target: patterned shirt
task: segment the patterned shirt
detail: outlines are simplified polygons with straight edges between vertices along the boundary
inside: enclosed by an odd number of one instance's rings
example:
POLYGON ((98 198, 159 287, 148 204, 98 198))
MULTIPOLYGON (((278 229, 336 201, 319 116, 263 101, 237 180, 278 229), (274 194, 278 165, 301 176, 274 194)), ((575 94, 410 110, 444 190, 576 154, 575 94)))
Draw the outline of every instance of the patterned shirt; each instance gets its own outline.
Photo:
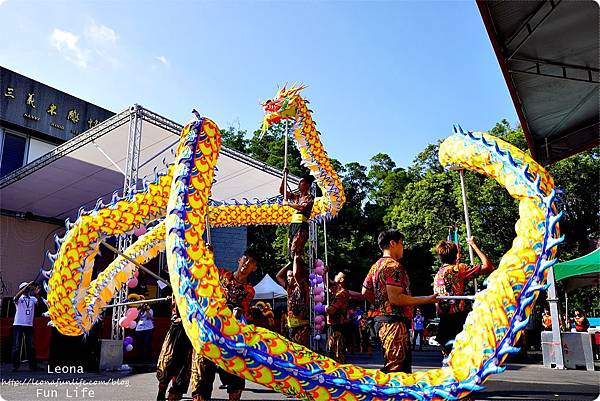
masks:
MULTIPOLYGON (((481 265, 470 266, 460 263, 452 265, 444 263, 437 273, 434 279, 434 293, 441 296, 460 296, 465 294, 465 284, 466 280, 479 276, 481 265)), ((438 300, 437 307, 438 314, 449 314, 461 312, 465 310, 466 304, 465 300, 438 300)))
POLYGON ((309 298, 310 288, 309 288, 308 279, 299 286, 294 279, 291 284, 286 285, 286 289, 288 294, 288 327, 298 327, 308 323, 309 315, 309 298))
POLYGON ((300 210, 295 210, 294 214, 295 213, 303 215, 306 219, 310 218, 310 217, 314 203, 314 198, 308 193, 302 197, 302 195, 292 194, 292 200, 296 202, 301 208, 300 210))
POLYGON ((335 292, 333 299, 329 307, 331 312, 327 314, 327 323, 330 325, 336 325, 343 324, 347 322, 347 314, 348 304, 350 297, 349 292, 345 289, 341 288, 335 292))
POLYGON ((387 292, 387 285, 399 287, 404 294, 410 295, 410 284, 408 275, 399 262, 390 257, 382 257, 372 266, 363 284, 366 289, 374 293, 375 302, 374 304, 377 312, 382 315, 394 315, 412 319, 412 307, 408 306, 398 306, 390 304, 387 292))
POLYGON ((239 308, 243 309, 244 317, 248 319, 250 316, 250 304, 254 297, 255 291, 252 285, 241 283, 235 279, 233 272, 220 268, 219 271, 219 276, 220 284, 224 291, 225 298, 230 309, 239 308))

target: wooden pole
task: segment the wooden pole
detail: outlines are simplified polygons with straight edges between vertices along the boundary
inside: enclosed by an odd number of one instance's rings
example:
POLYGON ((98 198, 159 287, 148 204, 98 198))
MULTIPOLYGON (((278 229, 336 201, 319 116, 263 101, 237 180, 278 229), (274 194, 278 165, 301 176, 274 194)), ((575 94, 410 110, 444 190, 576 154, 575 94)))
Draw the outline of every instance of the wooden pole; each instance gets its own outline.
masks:
POLYGON ((473 301, 475 300, 475 296, 465 295, 461 296, 438 296, 437 299, 440 300, 468 300, 473 301))
POLYGON ((144 266, 140 264, 117 249, 104 241, 101 241, 102 244, 110 250, 129 261, 141 270, 145 272, 156 279, 164 283, 171 288, 171 284, 166 280, 162 278, 144 266))
MULTIPOLYGON (((464 178, 464 171, 462 168, 459 172, 460 176, 460 180, 462 196, 464 212, 465 217, 466 231, 467 238, 470 238, 472 236, 471 232, 471 228, 468 209, 464 178)), ((472 266, 474 263, 474 255, 472 247, 469 245, 468 250, 469 248, 469 252, 470 262, 472 266)), ((477 281, 478 280, 474 279, 474 284, 475 292, 479 291, 478 290, 477 281)))
POLYGON ((327 271, 325 277, 325 282, 326 300, 328 306, 329 304, 330 299, 329 282, 329 273, 328 256, 327 233, 326 219, 323 220, 324 242, 324 260, 327 271))
POLYGON ((128 302, 121 303, 108 305, 104 306, 105 309, 114 307, 123 306, 131 306, 143 304, 156 303, 166 301, 171 299, 168 297, 163 297, 165 298, 160 298, 144 300, 128 302))
POLYGON ((287 171, 288 167, 288 138, 289 134, 288 129, 288 122, 286 119, 285 123, 284 140, 284 165, 283 178, 284 182, 283 199, 284 201, 287 200, 287 179, 288 175, 287 171))
POLYGON ((206 228, 205 226, 207 242, 208 245, 212 245, 211 230, 210 222, 208 213, 208 209, 207 207, 206 222, 205 221, 206 228))

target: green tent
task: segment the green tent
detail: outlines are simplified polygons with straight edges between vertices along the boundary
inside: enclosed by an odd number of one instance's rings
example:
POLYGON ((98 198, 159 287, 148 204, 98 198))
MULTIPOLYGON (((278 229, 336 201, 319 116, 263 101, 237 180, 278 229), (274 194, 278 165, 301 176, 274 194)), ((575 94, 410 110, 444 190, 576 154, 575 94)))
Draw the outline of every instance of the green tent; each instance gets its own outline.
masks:
POLYGON ((564 280, 565 287, 568 292, 576 288, 594 285, 598 285, 600 281, 600 248, 597 248, 596 250, 587 255, 568 261, 556 264, 554 267, 554 273, 556 281, 564 280))

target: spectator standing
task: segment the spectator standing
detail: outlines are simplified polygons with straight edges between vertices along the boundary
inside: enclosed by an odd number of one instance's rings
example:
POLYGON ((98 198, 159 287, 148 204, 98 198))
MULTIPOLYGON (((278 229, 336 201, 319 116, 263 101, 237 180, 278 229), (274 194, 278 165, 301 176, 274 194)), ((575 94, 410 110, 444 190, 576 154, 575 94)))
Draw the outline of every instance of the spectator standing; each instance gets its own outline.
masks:
POLYGON ((19 290, 13 299, 16 306, 16 312, 13 324, 13 346, 12 351, 13 371, 17 371, 20 366, 21 360, 21 349, 24 344, 29 364, 31 370, 36 370, 38 369, 35 357, 35 351, 33 343, 33 324, 35 307, 38 302, 39 287, 32 282, 30 283, 24 282, 19 285, 19 290))
POLYGON ((415 315, 413 319, 413 351, 416 347, 417 337, 419 337, 419 350, 422 350, 424 339, 423 335, 425 324, 425 319, 421 312, 420 308, 416 308, 415 315))
POLYGON ((589 322, 584 312, 580 309, 575 309, 575 316, 573 320, 575 325, 575 331, 580 332, 587 332, 587 331, 590 326, 589 322))
POLYGON ((544 330, 547 331, 551 331, 552 329, 552 320, 551 315, 548 309, 549 308, 544 308, 544 310, 542 314, 542 325, 544 330))
POLYGON ((135 330, 136 341, 138 345, 140 353, 140 360, 152 358, 152 337, 154 329, 153 319, 154 315, 152 308, 147 304, 143 304, 140 308, 138 317, 138 321, 135 330))

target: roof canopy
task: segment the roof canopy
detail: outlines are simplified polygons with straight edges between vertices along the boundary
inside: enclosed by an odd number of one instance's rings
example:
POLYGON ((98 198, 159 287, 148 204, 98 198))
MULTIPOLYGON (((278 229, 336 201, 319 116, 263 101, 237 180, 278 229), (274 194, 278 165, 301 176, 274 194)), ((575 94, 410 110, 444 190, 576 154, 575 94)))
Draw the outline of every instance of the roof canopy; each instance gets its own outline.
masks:
POLYGON ((488 1, 476 0, 497 57, 526 137, 533 157, 543 164, 550 164, 581 151, 597 146, 600 142, 599 131, 600 110, 599 87, 600 80, 599 57, 599 30, 600 22, 597 2, 591 0, 573 1, 560 0, 546 1, 488 1))
POLYGON ((287 293, 285 289, 273 280, 270 275, 266 274, 264 278, 254 287, 255 291, 255 300, 264 299, 270 299, 287 297, 287 293))
POLYGON ((555 278, 557 281, 564 280, 568 291, 577 288, 585 286, 598 285, 600 277, 600 248, 598 248, 589 254, 576 259, 556 264, 554 267, 555 278))
MULTIPOLYGON (((1 209, 62 220, 75 217, 80 207, 91 209, 101 197, 108 204, 113 192, 123 190, 130 131, 132 116, 138 112, 141 128, 138 176, 140 183, 143 178, 153 179, 157 171, 165 168, 165 164, 174 160, 173 154, 182 126, 139 106, 135 106, 114 116, 82 134, 66 142, 47 154, 0 179, 0 205, 1 209)), ((211 199, 218 201, 248 198, 268 199, 277 195, 282 172, 237 151, 223 147, 217 165, 211 199)), ((297 177, 289 177, 290 183, 298 183, 297 177)))

